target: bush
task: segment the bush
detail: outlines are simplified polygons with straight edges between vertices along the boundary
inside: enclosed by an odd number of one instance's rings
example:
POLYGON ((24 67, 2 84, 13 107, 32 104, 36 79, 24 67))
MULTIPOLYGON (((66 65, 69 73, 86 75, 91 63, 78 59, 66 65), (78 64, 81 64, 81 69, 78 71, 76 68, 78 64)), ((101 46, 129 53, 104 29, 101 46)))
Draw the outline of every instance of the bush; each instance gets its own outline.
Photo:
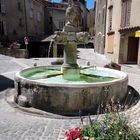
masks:
POLYGON ((115 113, 109 113, 105 114, 102 121, 97 121, 97 119, 93 120, 92 121, 89 115, 89 119, 90 125, 83 125, 82 128, 79 128, 80 131, 78 131, 82 133, 78 135, 80 136, 75 139, 73 137, 70 139, 68 134, 67 136, 67 140, 75 140, 79 137, 79 140, 139 140, 138 134, 135 129, 131 126, 129 124, 126 117, 125 117, 121 114, 117 113, 113 112, 115 113))

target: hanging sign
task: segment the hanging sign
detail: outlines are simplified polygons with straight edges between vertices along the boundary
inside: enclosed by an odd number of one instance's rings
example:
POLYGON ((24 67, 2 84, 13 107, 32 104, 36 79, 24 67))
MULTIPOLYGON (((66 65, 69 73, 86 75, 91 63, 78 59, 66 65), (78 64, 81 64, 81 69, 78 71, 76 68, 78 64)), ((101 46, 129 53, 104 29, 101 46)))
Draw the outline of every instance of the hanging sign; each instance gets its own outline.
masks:
POLYGON ((135 32, 135 37, 140 37, 140 30, 138 31, 135 32))
POLYGON ((28 37, 24 37, 25 46, 26 45, 28 45, 28 41, 29 41, 28 37))

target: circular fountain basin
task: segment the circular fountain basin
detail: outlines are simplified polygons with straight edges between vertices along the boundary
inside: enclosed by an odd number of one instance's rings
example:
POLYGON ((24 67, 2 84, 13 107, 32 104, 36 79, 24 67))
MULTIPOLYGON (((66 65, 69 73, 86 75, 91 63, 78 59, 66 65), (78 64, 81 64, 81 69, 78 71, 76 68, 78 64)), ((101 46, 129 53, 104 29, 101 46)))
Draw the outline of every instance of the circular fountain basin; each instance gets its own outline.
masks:
POLYGON ((93 113, 97 108, 101 104, 107 104, 112 98, 121 101, 125 97, 127 92, 128 78, 127 74, 123 72, 106 68, 94 67, 85 68, 81 68, 80 73, 80 78, 74 81, 64 80, 61 71, 61 67, 48 66, 48 67, 43 66, 41 67, 29 68, 17 73, 15 76, 15 87, 17 94, 15 98, 16 102, 20 105, 26 106, 32 106, 32 107, 46 111, 63 115, 77 115, 79 111, 86 113, 93 113), (23 98, 23 104, 20 103, 23 98))

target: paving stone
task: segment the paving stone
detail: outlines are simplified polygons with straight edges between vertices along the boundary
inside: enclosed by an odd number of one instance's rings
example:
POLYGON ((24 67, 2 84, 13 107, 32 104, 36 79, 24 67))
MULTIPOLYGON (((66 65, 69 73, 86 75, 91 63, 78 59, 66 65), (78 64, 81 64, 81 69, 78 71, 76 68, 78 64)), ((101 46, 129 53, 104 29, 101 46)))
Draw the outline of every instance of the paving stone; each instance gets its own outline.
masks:
MULTIPOLYGON (((0 90, 0 140, 64 140, 65 138, 65 131, 73 127, 77 127, 82 125, 80 119, 58 119, 46 118, 33 115, 29 115, 18 111, 7 103, 4 98, 5 96, 5 90, 0 90)), ((38 66, 40 65, 50 65, 51 61, 56 60, 54 59, 43 58, 37 59, 15 59, 11 57, 7 57, 2 55, 0 55, 0 74, 5 77, 13 79, 14 72, 15 72, 26 67, 34 66, 32 65, 37 62, 38 66)), ((140 93, 140 86, 139 82, 140 76, 140 71, 139 67, 135 66, 128 66, 130 67, 124 65, 122 69, 123 71, 128 73, 129 77, 129 84, 132 86, 140 93)), ((136 106, 129 109, 126 113, 127 117, 129 114, 129 119, 132 125, 136 127, 139 132, 140 132, 140 101, 136 106)), ((82 58, 78 60, 79 65, 80 64, 85 65, 87 61, 91 61, 92 66, 93 65, 95 61, 100 60, 100 63, 101 62, 100 58, 104 59, 103 60, 99 65, 103 65, 108 62, 104 56, 98 56, 98 59, 96 60, 97 55, 98 54, 94 55, 94 52, 90 52, 90 55, 88 55, 88 60, 85 59, 87 54, 81 54, 85 52, 83 50, 82 53, 78 55, 82 58)), ((86 118, 84 120, 87 122, 86 118)))

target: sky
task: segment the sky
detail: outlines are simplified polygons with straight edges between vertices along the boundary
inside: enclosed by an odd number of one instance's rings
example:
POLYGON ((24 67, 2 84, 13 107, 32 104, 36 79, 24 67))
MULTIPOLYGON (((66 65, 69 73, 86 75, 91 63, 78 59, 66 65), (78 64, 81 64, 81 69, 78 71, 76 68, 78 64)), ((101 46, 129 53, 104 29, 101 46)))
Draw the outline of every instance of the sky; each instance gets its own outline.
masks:
MULTIPOLYGON (((94 4, 94 0, 87 0, 87 8, 89 9, 93 8, 94 4)), ((51 0, 54 2, 60 2, 62 0, 51 0)))

